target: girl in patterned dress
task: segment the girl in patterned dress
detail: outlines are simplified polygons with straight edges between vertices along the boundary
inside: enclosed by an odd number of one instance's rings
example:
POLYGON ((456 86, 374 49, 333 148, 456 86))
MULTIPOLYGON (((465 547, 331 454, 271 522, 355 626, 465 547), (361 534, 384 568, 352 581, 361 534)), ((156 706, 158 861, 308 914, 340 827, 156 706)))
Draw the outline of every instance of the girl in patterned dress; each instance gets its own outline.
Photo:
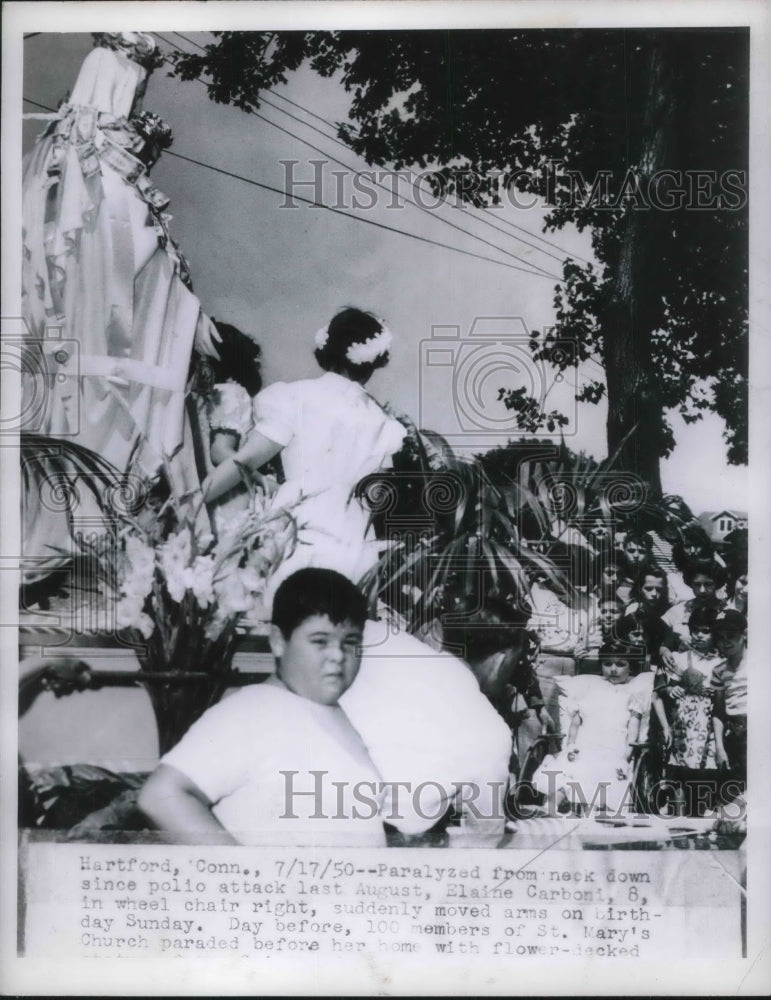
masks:
POLYGON ((661 725, 666 756, 667 777, 677 785, 676 808, 680 814, 696 815, 712 805, 712 796, 708 795, 708 781, 715 779, 717 766, 713 728, 713 692, 711 682, 713 672, 722 660, 714 645, 713 629, 718 610, 709 606, 697 606, 689 616, 689 648, 670 654, 666 665, 662 664, 656 675, 653 708, 661 725))

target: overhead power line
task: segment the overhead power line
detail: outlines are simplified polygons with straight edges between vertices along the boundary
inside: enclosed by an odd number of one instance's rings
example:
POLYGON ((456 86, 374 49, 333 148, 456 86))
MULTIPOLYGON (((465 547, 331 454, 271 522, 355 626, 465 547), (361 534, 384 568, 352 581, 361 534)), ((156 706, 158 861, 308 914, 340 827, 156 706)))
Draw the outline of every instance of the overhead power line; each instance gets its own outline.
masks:
MULTIPOLYGON (((527 266, 529 273, 538 274, 559 283, 563 280, 539 265, 507 250, 495 243, 433 212, 413 199, 405 196, 405 201, 423 212, 429 213, 440 222, 458 231, 527 266)), ((254 109, 242 109, 294 139, 300 142, 346 169, 356 173, 358 168, 352 166, 279 124, 254 109)), ((269 106, 305 126, 320 132, 318 129, 268 101, 264 101, 269 106)), ((373 178, 372 183, 393 196, 393 191, 373 178)), ((321 133, 325 138, 330 139, 347 150, 347 146, 339 140, 321 133)), ((171 44, 168 40, 159 34, 155 33, 165 44, 171 44)), ((487 220, 480 220, 493 228, 499 229, 487 220)), ((533 247, 540 252, 546 252, 537 247, 533 247)), ((205 85, 205 80, 196 79, 205 85)), ((560 260, 554 254, 548 255, 560 260)), ((182 51, 174 47, 175 52, 182 51)))
MULTIPOLYGON (((568 254, 563 248, 554 242, 547 239, 542 236, 514 223, 507 219, 497 220, 504 226, 532 237, 544 245, 560 251, 561 256, 557 257, 551 254, 547 254, 562 262, 568 255, 585 263, 590 263, 589 260, 575 253, 568 254)), ((308 108, 273 89, 269 88, 267 92, 291 105, 336 130, 337 126, 332 122, 308 108)), ((175 34, 204 53, 208 49, 204 46, 180 32, 174 31, 175 34)), ((494 225, 490 220, 480 219, 476 220, 499 230, 500 227, 494 225)), ((532 247, 533 245, 518 237, 514 237, 524 244, 532 247)), ((164 38, 165 42, 175 48, 172 42, 164 38)), ((308 123, 302 123, 311 127, 308 123)), ((340 141, 335 137, 335 141, 340 141)), ((538 246, 533 248, 540 249, 538 246)))
MULTIPOLYGON (((560 262, 569 257, 588 264, 592 262, 575 252, 567 252, 558 244, 505 218, 501 218, 496 221, 502 225, 497 225, 488 219, 471 216, 478 222, 507 235, 506 229, 526 234, 543 245, 559 251, 559 255, 552 254, 538 246, 519 236, 510 236, 518 241, 560 262)), ((268 88, 266 92, 282 101, 287 103, 336 131, 336 124, 276 90, 268 88)), ((190 55, 181 49, 176 44, 159 32, 152 32, 176 53, 190 55)), ((301 119, 295 119, 306 127, 311 128, 340 145, 349 150, 348 146, 339 140, 336 135, 330 136, 301 119)), ((183 33, 175 31, 173 33, 202 52, 206 51, 206 47, 183 33)), ((265 100, 263 93, 262 101, 281 113, 290 114, 265 100)), ((449 205, 456 210, 468 211, 468 206, 449 205)), ((31 39, 42 33, 36 32, 23 36, 31 39)), ((482 212, 490 210, 476 206, 482 212)), ((426 208, 411 201, 420 209, 426 208)), ((562 283, 562 279, 552 276, 557 281, 562 283)), ((199 82, 206 83, 199 78, 194 78, 199 82)), ((539 265, 531 264, 538 269, 539 265)), ((305 141, 297 137, 299 142, 305 141)), ((269 118, 263 120, 270 122, 269 118)), ((548 274, 543 268, 543 273, 548 274)))
MULTIPOLYGON (((190 163, 261 189, 282 195, 286 198, 297 200, 348 218, 358 222, 362 222, 409 238, 491 263, 526 273, 532 276, 542 277, 537 272, 467 250, 385 224, 358 214, 353 214, 294 193, 290 193, 280 187, 272 186, 189 156, 167 149, 164 154, 190 163)), ((49 106, 28 98, 22 98, 25 102, 47 111, 56 111, 49 106)))

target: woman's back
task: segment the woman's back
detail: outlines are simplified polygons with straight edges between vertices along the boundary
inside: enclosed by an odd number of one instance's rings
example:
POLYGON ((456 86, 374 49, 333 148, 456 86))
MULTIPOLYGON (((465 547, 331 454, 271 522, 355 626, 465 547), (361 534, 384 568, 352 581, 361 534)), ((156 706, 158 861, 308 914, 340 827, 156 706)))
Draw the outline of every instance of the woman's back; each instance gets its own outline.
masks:
POLYGON ((304 493, 330 489, 348 494, 362 477, 389 464, 391 455, 401 446, 405 431, 401 424, 387 413, 360 384, 331 371, 317 378, 271 385, 255 398, 255 426, 264 435, 283 445, 282 460, 287 483, 301 485, 304 493))

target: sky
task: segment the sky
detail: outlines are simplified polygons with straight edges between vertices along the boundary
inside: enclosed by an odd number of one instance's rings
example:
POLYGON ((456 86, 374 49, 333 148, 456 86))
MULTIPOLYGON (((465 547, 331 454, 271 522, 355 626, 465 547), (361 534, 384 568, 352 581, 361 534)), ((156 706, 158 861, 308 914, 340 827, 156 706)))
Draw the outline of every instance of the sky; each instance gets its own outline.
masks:
MULTIPOLYGON (((259 117, 210 100, 201 82, 180 82, 161 69, 150 77, 143 108, 156 112, 174 129, 172 152, 271 187, 271 191, 165 153, 152 171, 153 182, 171 199, 172 233, 186 255, 204 312, 251 332, 263 347, 265 383, 317 375, 312 336, 341 307, 353 304, 382 316, 394 335, 391 364, 377 372, 368 386, 375 396, 422 425, 445 434, 460 453, 469 453, 522 436, 497 398, 499 388, 526 385, 552 409, 564 410, 571 420, 565 430, 567 444, 601 459, 605 456, 605 407, 575 403, 572 372, 560 383, 551 367, 533 365, 526 347, 529 332, 554 323, 553 289, 565 254, 591 259, 589 236, 566 229, 543 235, 543 210, 510 205, 483 213, 442 204, 405 182, 359 193, 360 209, 350 210, 352 173, 369 169, 363 160, 335 142, 332 123, 345 119, 349 99, 338 79, 326 80, 303 68, 267 97, 259 117), (343 209, 336 213, 298 202, 291 208, 282 194, 293 180, 296 193, 343 209), (429 210, 422 211, 405 200, 417 196, 429 210)), ((664 491, 682 495, 694 511, 747 508, 747 469, 727 466, 718 417, 689 426, 672 414, 677 449, 661 464, 664 491)), ((53 107, 74 85, 80 64, 92 46, 89 34, 39 34, 25 42, 24 97, 53 107)), ((162 49, 196 50, 210 35, 166 31, 155 37, 162 49)), ((42 128, 39 120, 24 123, 25 151, 42 128)), ((595 362, 579 369, 578 382, 603 376, 595 362)), ((27 102, 25 112, 40 110, 27 102)))

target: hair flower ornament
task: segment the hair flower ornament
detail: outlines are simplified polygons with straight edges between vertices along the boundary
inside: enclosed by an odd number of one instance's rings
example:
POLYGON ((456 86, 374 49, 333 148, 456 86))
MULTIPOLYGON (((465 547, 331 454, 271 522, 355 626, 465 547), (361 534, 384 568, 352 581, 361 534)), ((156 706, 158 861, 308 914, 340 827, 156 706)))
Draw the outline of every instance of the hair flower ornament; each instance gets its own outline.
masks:
POLYGON ((393 338, 390 330, 381 322, 381 330, 376 334, 365 341, 352 344, 348 349, 346 353, 347 360, 354 364, 360 365, 374 362, 379 357, 387 352, 390 348, 393 338))
POLYGON ((326 345, 329 337, 328 326, 326 326, 321 328, 315 333, 314 338, 315 345, 319 350, 323 349, 326 345))

